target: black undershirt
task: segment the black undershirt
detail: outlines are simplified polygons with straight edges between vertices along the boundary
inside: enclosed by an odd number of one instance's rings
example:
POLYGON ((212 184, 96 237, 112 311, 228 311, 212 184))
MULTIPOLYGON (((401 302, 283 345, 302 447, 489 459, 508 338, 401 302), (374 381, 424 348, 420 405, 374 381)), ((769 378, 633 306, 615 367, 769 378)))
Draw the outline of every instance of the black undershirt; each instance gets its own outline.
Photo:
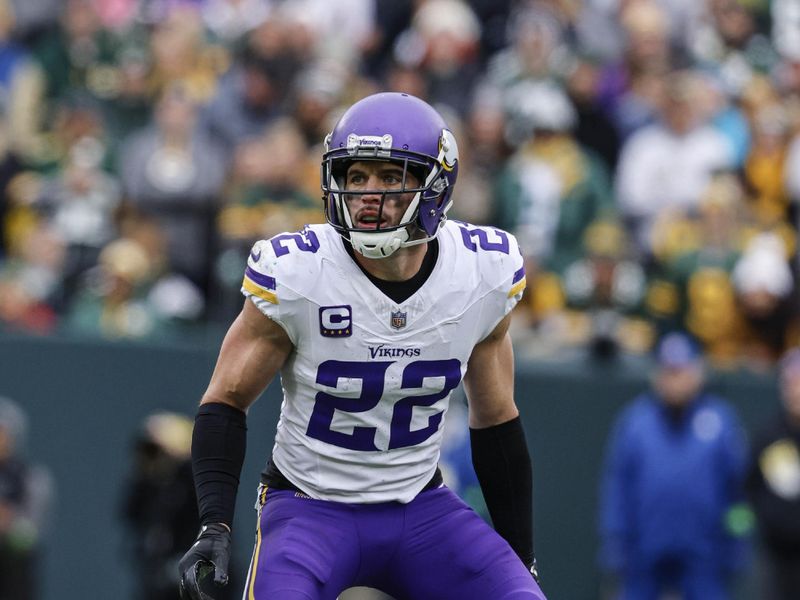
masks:
POLYGON ((389 281, 378 278, 368 272, 356 259, 354 250, 349 242, 342 240, 345 249, 368 279, 384 294, 397 304, 401 304, 416 292, 425 283, 435 267, 438 258, 439 250, 438 240, 432 239, 428 244, 426 253, 419 271, 410 279, 403 281, 389 281))

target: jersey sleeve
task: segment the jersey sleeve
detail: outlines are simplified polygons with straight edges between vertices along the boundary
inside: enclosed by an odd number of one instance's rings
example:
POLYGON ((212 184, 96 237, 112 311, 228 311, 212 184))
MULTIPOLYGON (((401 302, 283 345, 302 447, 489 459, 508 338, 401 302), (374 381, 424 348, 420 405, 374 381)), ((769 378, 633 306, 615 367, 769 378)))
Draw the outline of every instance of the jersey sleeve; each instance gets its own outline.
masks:
POLYGON ((483 339, 491 333, 497 325, 521 300, 526 286, 526 278, 523 257, 516 239, 512 234, 496 228, 467 226, 462 225, 460 235, 465 246, 468 250, 467 254, 475 257, 479 273, 482 303, 480 339, 483 339))
POLYGON ((508 314, 522 298, 526 285, 526 278, 523 257, 517 241, 514 235, 498 229, 492 228, 492 235, 500 240, 493 250, 480 253, 481 263, 480 267, 483 274, 483 280, 495 298, 494 302, 500 305, 500 313, 498 320, 508 314))
POLYGON ((505 314, 508 314, 517 304, 522 299, 527 283, 523 256, 515 237, 509 234, 510 246, 509 272, 511 276, 503 286, 502 288, 506 293, 506 299, 505 314))
POLYGON ((510 313, 523 296, 526 285, 526 278, 522 255, 515 237, 511 234, 497 230, 497 232, 506 235, 508 239, 508 254, 497 252, 485 253, 489 263, 489 272, 487 276, 494 287, 490 304, 497 307, 494 319, 490 319, 490 327, 485 333, 484 337, 489 335, 503 318, 510 313))
POLYGON ((242 282, 241 291, 245 297, 252 301, 262 313, 280 325, 287 333, 293 344, 297 341, 297 332, 293 320, 297 307, 298 294, 294 291, 291 279, 293 254, 278 257, 270 240, 260 240, 251 248, 242 282))

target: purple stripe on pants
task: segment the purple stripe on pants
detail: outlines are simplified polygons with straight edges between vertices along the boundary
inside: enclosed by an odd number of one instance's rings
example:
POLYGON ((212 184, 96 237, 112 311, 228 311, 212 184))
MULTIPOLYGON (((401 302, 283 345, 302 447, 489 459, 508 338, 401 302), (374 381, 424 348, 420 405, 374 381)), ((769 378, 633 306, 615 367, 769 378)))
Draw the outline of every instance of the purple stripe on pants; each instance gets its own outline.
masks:
POLYGON ((422 493, 410 503, 346 504, 309 499, 292 491, 269 490, 260 513, 258 539, 244 600, 334 600, 345 589, 355 586, 368 586, 380 589, 400 600, 545 600, 545 596, 507 543, 448 488, 442 487, 422 493))

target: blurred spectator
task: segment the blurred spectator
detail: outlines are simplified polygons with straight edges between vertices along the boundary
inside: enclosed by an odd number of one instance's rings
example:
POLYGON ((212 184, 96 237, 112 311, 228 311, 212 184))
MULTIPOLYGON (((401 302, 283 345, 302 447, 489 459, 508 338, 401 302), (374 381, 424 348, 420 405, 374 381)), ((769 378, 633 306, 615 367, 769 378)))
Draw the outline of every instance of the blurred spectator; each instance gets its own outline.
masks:
POLYGON ((128 557, 133 567, 136 593, 131 597, 142 600, 179 600, 177 563, 183 553, 183 549, 192 543, 200 527, 191 469, 190 451, 193 422, 188 416, 167 412, 158 412, 148 416, 143 422, 133 442, 131 465, 122 495, 122 517, 129 532, 125 539, 130 543, 128 557))
POLYGON ((624 41, 622 57, 617 61, 609 61, 600 72, 598 84, 598 95, 599 101, 615 126, 621 139, 625 139, 641 127, 654 121, 660 106, 665 85, 664 78, 675 66, 683 61, 674 55, 680 50, 671 44, 669 16, 659 3, 652 0, 643 0, 633 2, 620 3, 619 24, 622 28, 621 37, 624 41))
POLYGON ((759 2, 748 3, 737 0, 709 0, 706 4, 705 14, 698 20, 697 27, 689 41, 690 49, 699 64, 716 72, 728 88, 732 90, 740 89, 756 73, 768 73, 777 62, 778 57, 767 35, 759 30, 757 16, 754 9, 759 2))
POLYGON ((569 52, 568 46, 564 38, 565 34, 561 23, 553 12, 545 4, 521 3, 512 13, 512 17, 509 22, 508 47, 497 53, 490 61, 488 67, 488 75, 495 84, 506 87, 518 81, 547 79, 558 74, 561 66, 565 63, 565 57, 569 52))
MULTIPOLYGON (((428 98, 428 89, 427 80, 422 71, 415 66, 405 64, 395 60, 388 65, 382 78, 388 91, 407 93, 420 98, 424 99, 428 98)), ((451 107, 444 106, 444 111, 450 111, 451 107)))
POLYGON ((219 75, 227 66, 227 54, 223 49, 212 46, 206 42, 202 19, 199 8, 191 3, 175 3, 162 19, 158 20, 149 36, 149 47, 152 60, 151 71, 149 75, 151 89, 154 96, 159 98, 166 89, 179 84, 185 92, 195 103, 204 104, 216 93, 219 75))
POLYGON ((220 216, 219 224, 223 238, 227 241, 241 240, 245 255, 255 241, 259 239, 266 239, 285 231, 293 231, 310 222, 317 222, 322 218, 320 202, 310 181, 318 181, 318 161, 309 155, 301 131, 291 119, 281 119, 270 126, 261 139, 251 141, 240 146, 234 158, 232 178, 227 195, 228 203, 220 216))
POLYGON ((527 307, 535 327, 533 335, 536 344, 527 351, 534 356, 548 357, 579 354, 603 361, 617 358, 622 353, 642 354, 649 351, 656 333, 643 308, 647 286, 647 274, 640 264, 632 258, 631 247, 622 225, 610 217, 601 217, 587 226, 582 235, 583 253, 560 272, 544 271, 536 273, 535 284, 527 298, 527 307))
POLYGON ((43 334, 54 332, 57 324, 56 308, 63 309, 67 299, 64 277, 66 250, 63 240, 52 227, 39 223, 32 223, 27 233, 19 238, 19 244, 0 267, 0 328, 43 334))
POLYGON ((104 27, 114 30, 121 30, 131 26, 135 22, 141 20, 142 15, 141 4, 140 0, 95 0, 95 7, 98 15, 104 27))
POLYGON ((219 40, 228 47, 233 47, 243 36, 266 20, 270 14, 273 2, 266 0, 208 0, 201 5, 201 14, 206 28, 213 38, 219 40))
POLYGON ((785 163, 782 168, 785 174, 785 181, 786 187, 792 201, 795 205, 800 203, 800 132, 796 132, 791 138, 789 142, 788 152, 785 163))
POLYGON ((114 154, 117 140, 113 139, 115 134, 110 131, 106 119, 106 113, 101 102, 84 91, 74 91, 66 94, 50 105, 49 130, 47 136, 47 150, 36 157, 37 161, 27 161, 27 165, 31 171, 50 176, 64 169, 75 157, 73 150, 79 143, 86 148, 86 140, 91 140, 96 146, 95 153, 99 153, 98 166, 114 176, 114 154))
POLYGON ((50 32, 57 19, 60 0, 39 0, 32 2, 25 0, 10 0, 15 20, 15 33, 18 38, 26 43, 50 32))
POLYGON ((6 149, 23 159, 33 156, 41 149, 43 120, 44 79, 41 68, 32 58, 29 50, 14 40, 15 16, 10 0, 0 0, 0 118, 0 148, 6 149))
POLYGON ((769 227, 788 221, 790 214, 789 194, 786 186, 789 133, 789 118, 786 110, 775 99, 770 102, 755 106, 750 120, 752 132, 752 144, 744 165, 743 174, 752 192, 750 200, 750 210, 755 221, 763 227, 769 227))
POLYGON ((270 122, 285 112, 284 101, 295 74, 302 63, 290 46, 278 22, 268 20, 249 33, 242 48, 226 73, 222 75, 215 94, 203 112, 203 123, 213 137, 221 143, 227 151, 232 151, 240 142, 261 135, 270 122))
POLYGON ((463 123, 452 117, 451 122, 454 133, 459 141, 459 149, 461 166, 459 173, 460 183, 454 192, 455 201, 450 213, 454 219, 477 224, 490 224, 495 201, 494 195, 496 182, 513 150, 506 140, 506 118, 502 95, 498 89, 490 85, 482 85, 475 90, 468 113, 463 123))
POLYGON ((652 277, 647 296, 648 311, 661 331, 680 327, 692 333, 702 344, 708 358, 716 368, 746 368, 758 370, 768 368, 786 348, 798 339, 798 330, 794 278, 788 261, 796 236, 783 224, 766 230, 750 218, 742 184, 734 174, 720 174, 715 176, 701 197, 697 210, 687 213, 662 211, 653 227, 653 254, 652 277))
POLYGON ((507 42, 506 36, 511 16, 512 8, 515 4, 515 0, 466 0, 480 22, 481 44, 481 63, 485 63, 485 58, 504 48, 507 42))
POLYGON ((43 536, 52 505, 53 489, 51 476, 45 468, 30 461, 26 455, 27 417, 18 405, 10 399, 0 397, 0 600, 33 600, 40 597, 41 583, 40 560, 43 549, 43 536))
POLYGON ((793 0, 775 0, 769 3, 771 21, 773 25, 772 37, 774 46, 779 53, 784 56, 797 56, 797 53, 800 48, 800 14, 796 11, 796 7, 793 0))
POLYGON ((533 264, 559 273, 582 253, 582 235, 586 227, 595 219, 615 213, 608 174, 601 162, 578 144, 571 133, 576 121, 575 110, 563 90, 553 82, 527 82, 514 87, 514 94, 508 94, 505 99, 514 109, 509 119, 519 131, 528 132, 528 138, 509 162, 500 178, 491 222, 516 234, 527 257, 533 264))
POLYGON ((137 210, 158 220, 167 237, 170 267, 188 277, 205 292, 209 284, 209 267, 213 251, 214 223, 226 174, 227 160, 223 149, 213 141, 197 122, 197 106, 184 86, 175 84, 165 89, 158 102, 154 120, 148 127, 133 134, 125 143, 120 151, 119 168, 126 198, 137 210))
POLYGON ((415 0, 374 0, 374 21, 373 30, 369 37, 365 40, 362 57, 364 68, 367 74, 375 79, 382 77, 388 64, 392 61, 392 49, 398 36, 409 27, 413 13, 415 0))
POLYGON ((159 320, 159 334, 164 335, 187 334, 195 330, 197 325, 206 314, 206 301, 200 288, 184 275, 172 269, 169 260, 166 235, 156 220, 140 215, 134 211, 121 215, 120 222, 121 239, 130 239, 140 246, 145 252, 150 265, 151 278, 148 284, 146 300, 150 308, 159 320))
POLYGON ((584 18, 587 22, 580 31, 580 41, 585 43, 588 38, 595 46, 588 45, 589 50, 597 46, 606 51, 592 53, 607 60, 613 56, 614 40, 606 37, 619 37, 614 23, 625 21, 627 11, 639 3, 648 9, 654 5, 658 8, 667 39, 671 45, 677 48, 685 48, 697 29, 697 23, 705 11, 706 2, 689 2, 681 0, 585 0, 583 12, 588 13, 584 18), (592 36, 587 30, 589 23, 596 26, 592 36), (585 19, 588 15, 592 19, 585 19))
POLYGON ((152 100, 148 78, 150 67, 149 41, 146 32, 139 23, 131 22, 113 29, 104 27, 98 3, 91 0, 66 0, 58 11, 60 25, 51 32, 36 39, 32 47, 35 56, 43 68, 46 79, 46 94, 51 104, 51 111, 65 97, 91 97, 103 112, 103 116, 115 136, 121 136, 140 125, 149 114, 152 100))
POLYGON ((600 513, 601 546, 599 559, 603 573, 618 586, 619 595, 609 594, 610 598, 653 600, 674 594, 684 598, 730 599, 729 585, 745 563, 746 549, 741 518, 746 448, 742 429, 735 413, 725 401, 703 390, 704 377, 702 359, 695 344, 684 334, 670 333, 658 345, 652 389, 638 397, 619 414, 610 438, 603 474, 600 513))
POLYGON ((114 221, 115 213, 121 201, 121 192, 119 183, 113 176, 102 170, 105 151, 101 142, 93 137, 83 137, 69 149, 68 161, 60 172, 42 182, 34 207, 50 225, 66 246, 66 255, 63 272, 66 288, 65 293, 69 295, 78 277, 88 269, 96 264, 101 248, 118 235, 114 221))
POLYGON ((275 2, 276 9, 274 15, 277 25, 283 29, 288 42, 288 47, 305 62, 325 58, 352 68, 356 66, 361 52, 371 41, 375 20, 375 0, 338 0, 334 3, 327 0, 293 0, 289 2, 275 2))
POLYGON ((714 172, 732 167, 734 157, 731 146, 721 134, 706 123, 707 116, 698 111, 702 83, 695 73, 688 71, 673 72, 665 83, 666 97, 660 122, 644 127, 631 136, 623 146, 616 177, 616 191, 620 209, 634 234, 636 241, 646 255, 652 252, 652 226, 656 218, 665 211, 685 211, 695 209, 714 172))
POLYGON ((582 145, 595 153, 602 159, 607 170, 612 173, 616 167, 621 144, 620 137, 613 123, 601 105, 599 95, 599 82, 600 70, 598 65, 587 59, 578 58, 568 74, 565 84, 568 95, 576 110, 577 122, 575 128, 575 138, 582 145))
POLYGON ((114 54, 114 41, 110 33, 102 27, 102 23, 95 7, 95 3, 90 0, 66 0, 56 13, 60 19, 59 26, 49 35, 37 40, 34 50, 37 58, 43 66, 47 82, 47 94, 49 98, 60 98, 74 89, 105 95, 107 91, 100 87, 101 81, 95 75, 102 67, 113 68, 114 54))
POLYGON ((302 132, 307 146, 319 150, 319 157, 324 151, 322 145, 324 138, 332 128, 333 114, 343 95, 349 74, 348 71, 328 61, 324 61, 307 66, 297 77, 293 88, 290 115, 302 132))
POLYGON ((791 600, 797 597, 800 586, 800 349, 795 348, 785 355, 780 364, 779 375, 781 406, 769 423, 762 426, 754 439, 747 482, 748 495, 757 520, 758 528, 768 561, 768 569, 760 596, 764 600, 791 600))
POLYGON ((658 214, 652 230, 652 252, 655 263, 651 269, 652 276, 647 296, 648 310, 660 330, 683 329, 688 331, 702 344, 707 357, 716 367, 734 365, 743 352, 743 323, 737 306, 735 289, 730 276, 741 251, 745 234, 743 189, 739 181, 733 174, 715 175, 701 195, 696 210, 688 212, 677 210, 665 210, 658 214))
POLYGON ((764 233, 753 238, 733 269, 732 276, 738 303, 746 329, 746 338, 741 342, 747 365, 751 368, 770 367, 790 347, 800 343, 800 321, 796 310, 798 303, 795 283, 788 263, 786 249, 780 238, 774 234, 764 233))
MULTIPOLYGON (((185 330, 204 313, 204 300, 199 290, 186 277, 165 270, 166 257, 154 258, 146 240, 136 240, 136 231, 129 231, 132 237, 116 239, 101 251, 97 266, 86 273, 70 304, 64 320, 64 330, 85 335, 92 334, 112 338, 167 338, 185 330)), ((138 234, 143 237, 151 234, 138 234)))
POLYGON ((13 194, 12 183, 24 167, 18 158, 0 145, 0 261, 3 260, 12 242, 14 214, 20 214, 19 208, 16 204, 13 194))
POLYGON ((742 167, 751 149, 752 140, 750 123, 742 106, 741 90, 737 88, 733 91, 725 90, 725 82, 720 77, 699 72, 700 95, 698 99, 699 109, 699 114, 704 115, 711 127, 723 135, 731 150, 731 166, 738 169, 742 167))
POLYGON ((435 105, 443 105, 463 116, 469 107, 470 94, 479 74, 478 56, 481 30, 480 23, 469 5, 462 0, 429 0, 420 5, 413 18, 410 28, 399 37, 395 50, 395 58, 399 63, 419 70, 424 78, 427 91, 426 100, 435 105))
POLYGON ((83 334, 92 333, 112 338, 141 338, 152 334, 157 325, 155 316, 144 300, 151 273, 151 264, 144 249, 134 241, 122 238, 112 242, 101 251, 97 266, 85 275, 82 284, 76 292, 65 317, 65 330, 83 334))
POLYGON ((584 256, 574 261, 564 270, 562 287, 565 307, 568 311, 568 332, 566 336, 575 345, 587 347, 591 356, 600 359, 614 358, 621 351, 636 353, 644 353, 651 347, 655 332, 644 318, 643 309, 647 281, 645 272, 641 265, 631 258, 629 241, 621 224, 609 218, 600 218, 588 226, 583 236, 584 256))

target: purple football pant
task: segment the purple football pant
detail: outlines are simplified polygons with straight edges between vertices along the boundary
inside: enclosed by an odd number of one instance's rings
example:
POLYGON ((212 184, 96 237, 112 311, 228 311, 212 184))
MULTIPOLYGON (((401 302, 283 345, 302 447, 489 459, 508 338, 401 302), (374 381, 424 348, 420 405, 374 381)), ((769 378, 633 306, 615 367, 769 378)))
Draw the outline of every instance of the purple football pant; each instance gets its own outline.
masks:
POLYGON ((507 543, 479 516, 445 486, 420 493, 411 503, 349 504, 314 500, 292 491, 270 489, 261 494, 256 543, 243 600, 335 600, 342 591, 352 586, 367 586, 379 589, 399 600, 545 600, 544 594, 507 543))

